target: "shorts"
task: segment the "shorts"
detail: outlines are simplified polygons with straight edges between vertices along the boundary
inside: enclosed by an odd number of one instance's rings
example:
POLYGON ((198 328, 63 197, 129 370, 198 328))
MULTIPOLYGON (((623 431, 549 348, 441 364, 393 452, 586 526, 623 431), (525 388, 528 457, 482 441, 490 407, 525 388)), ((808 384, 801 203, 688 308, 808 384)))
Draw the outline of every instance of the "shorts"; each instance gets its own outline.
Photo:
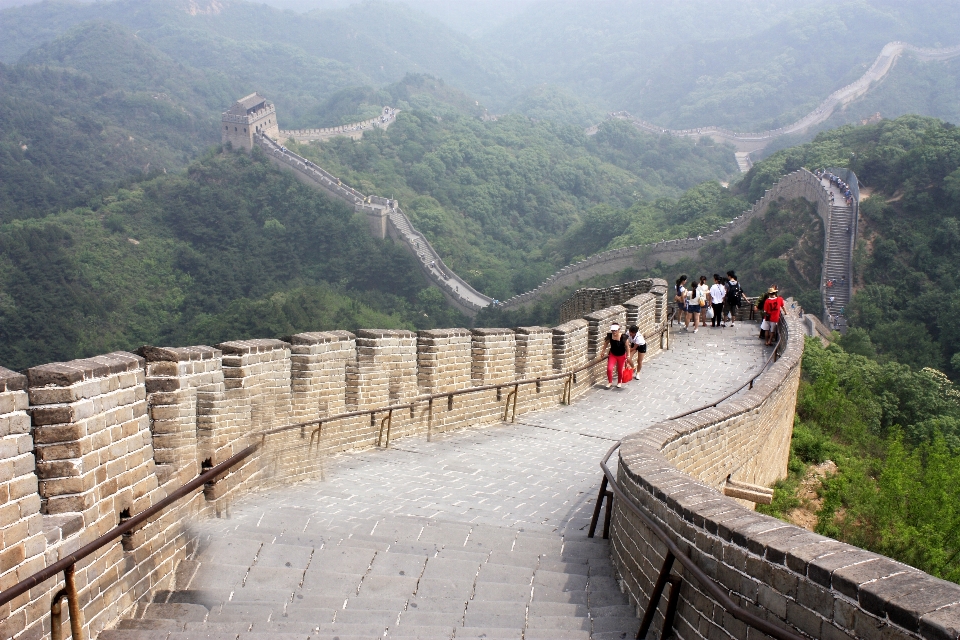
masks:
POLYGON ((776 331, 777 327, 777 323, 770 320, 764 319, 761 323, 761 330, 766 331, 770 330, 771 331, 776 331))
POLYGON ((647 351, 647 347, 646 343, 641 345, 634 345, 634 349, 638 352, 644 355, 647 351))
POLYGON ((688 305, 686 310, 690 313, 699 313, 700 311, 700 306, 698 305, 688 305))

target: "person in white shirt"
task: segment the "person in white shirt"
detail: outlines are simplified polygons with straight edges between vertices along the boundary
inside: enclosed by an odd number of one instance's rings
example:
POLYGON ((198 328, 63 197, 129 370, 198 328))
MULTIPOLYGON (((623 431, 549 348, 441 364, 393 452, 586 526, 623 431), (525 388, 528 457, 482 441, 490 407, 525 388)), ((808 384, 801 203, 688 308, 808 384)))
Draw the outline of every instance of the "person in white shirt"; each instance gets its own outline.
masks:
POLYGON ((713 275, 714 282, 709 291, 711 302, 711 306, 713 311, 712 328, 720 327, 722 323, 722 316, 723 304, 727 289, 723 286, 721 277, 718 273, 713 275))
POLYGON ((647 348, 646 342, 643 334, 639 332, 638 326, 633 325, 628 328, 628 342, 629 350, 628 359, 634 370, 634 375, 633 379, 637 380, 647 348), (635 355, 636 357, 636 363, 632 362, 635 355))
POLYGON ((701 313, 700 322, 701 326, 706 326, 707 314, 707 310, 710 306, 709 286, 707 282, 706 276, 700 276, 698 285, 696 287, 698 299, 701 309, 701 313))

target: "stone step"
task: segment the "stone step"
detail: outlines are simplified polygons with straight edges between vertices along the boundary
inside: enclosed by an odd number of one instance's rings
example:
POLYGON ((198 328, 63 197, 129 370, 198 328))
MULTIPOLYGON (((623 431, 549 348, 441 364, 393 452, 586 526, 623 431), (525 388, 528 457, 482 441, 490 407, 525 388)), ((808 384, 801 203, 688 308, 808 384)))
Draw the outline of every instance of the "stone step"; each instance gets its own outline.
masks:
POLYGON ((156 618, 157 619, 123 619, 118 622, 117 627, 118 630, 146 630, 169 631, 179 631, 183 629, 184 623, 177 620, 156 618))
POLYGON ((455 626, 412 626, 410 627, 398 626, 390 629, 388 633, 388 638, 402 638, 412 640, 448 640, 453 637, 457 629, 455 626))
POLYGON ((166 640, 171 631, 161 630, 142 630, 120 629, 101 631, 98 637, 99 640, 166 640))
POLYGON ((463 620, 464 614, 463 610, 457 611, 431 611, 411 610, 409 609, 400 616, 398 627, 412 627, 453 626, 460 626, 463 620))
POLYGON ((140 617, 146 619, 168 619, 177 620, 185 622, 192 621, 202 621, 206 619, 209 613, 209 609, 199 604, 187 604, 177 603, 173 604, 157 603, 148 604, 140 617))
POLYGON ((629 637, 635 637, 640 625, 640 621, 636 616, 622 617, 602 617, 594 618, 592 622, 592 629, 594 634, 608 632, 626 632, 629 637))
POLYGON ((550 629, 581 630, 590 631, 592 622, 590 619, 586 618, 563 616, 528 616, 526 625, 528 629, 550 629))
POLYGON ((473 640, 521 640, 523 637, 523 631, 522 627, 513 629, 492 627, 461 627, 456 629, 456 640, 466 639, 473 640))

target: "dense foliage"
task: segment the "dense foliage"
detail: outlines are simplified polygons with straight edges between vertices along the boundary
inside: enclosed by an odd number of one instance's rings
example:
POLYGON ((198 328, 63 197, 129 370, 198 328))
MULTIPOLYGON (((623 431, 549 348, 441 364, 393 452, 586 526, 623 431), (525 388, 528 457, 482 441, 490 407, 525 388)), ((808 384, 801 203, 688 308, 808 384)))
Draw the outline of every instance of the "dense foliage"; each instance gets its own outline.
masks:
POLYGON ((353 211, 274 169, 258 151, 251 157, 244 153, 213 153, 192 164, 186 174, 170 174, 132 183, 86 206, 36 219, 14 221, 0 226, 0 363, 13 368, 153 344, 208 344, 246 337, 273 337, 306 330, 353 329, 366 326, 422 328, 463 324, 466 320, 448 308, 437 289, 428 289, 409 253, 392 243, 373 240, 353 211))
POLYGON ((50 68, 22 66, 10 67, 0 64, 0 221, 41 215, 52 209, 78 205, 82 199, 122 181, 148 173, 182 168, 206 147, 215 141, 217 123, 199 109, 185 107, 165 94, 141 91, 128 91, 74 72, 50 68))
POLYGON ((952 125, 920 116, 907 116, 862 127, 848 126, 819 134, 814 142, 779 152, 754 167, 744 180, 741 189, 753 199, 783 174, 804 167, 848 166, 856 172, 868 197, 861 203, 860 239, 855 260, 856 293, 848 311, 852 325, 860 329, 846 336, 850 350, 885 360, 891 359, 917 367, 931 367, 946 371, 954 378, 960 375, 960 302, 957 278, 960 268, 960 129, 952 125))
POLYGON ((773 202, 764 217, 754 219, 746 230, 726 243, 722 242, 713 243, 704 248, 696 259, 688 259, 669 266, 652 269, 650 273, 674 282, 680 273, 687 274, 691 279, 705 276, 711 285, 713 273, 723 274, 729 269, 734 269, 744 290, 749 297, 759 296, 775 284, 783 296, 794 298, 806 312, 819 315, 822 307, 819 290, 823 252, 823 225, 812 204, 803 199, 790 202, 773 202))
MULTIPOLYGON (((435 89, 417 94, 422 101, 441 91, 447 108, 402 112, 389 130, 368 132, 361 142, 340 138, 321 144, 293 145, 296 150, 363 191, 398 198, 418 229, 425 233, 453 270, 489 295, 502 299, 530 289, 573 258, 601 250, 646 210, 635 202, 676 194, 704 179, 725 175, 734 168, 729 147, 702 145, 671 137, 653 137, 619 121, 604 123, 596 135, 587 137, 579 128, 513 115, 486 122, 459 112, 440 81, 414 75, 390 90, 408 92, 410 86, 434 85, 435 89)), ((693 220, 706 230, 728 212, 716 212, 719 217, 703 220, 706 207, 692 195, 682 202, 691 204, 674 218, 660 217, 650 223, 650 235, 686 235, 693 220)), ((710 192, 722 189, 715 181, 702 187, 710 192)))
POLYGON ((774 504, 757 509, 783 518, 802 505, 795 493, 809 466, 833 460, 838 471, 818 482, 817 531, 905 562, 939 577, 960 583, 960 390, 941 373, 929 369, 917 370, 895 362, 881 364, 835 345, 824 348, 817 339, 808 339, 803 359, 803 380, 801 384, 789 466, 790 476, 775 487, 774 504))

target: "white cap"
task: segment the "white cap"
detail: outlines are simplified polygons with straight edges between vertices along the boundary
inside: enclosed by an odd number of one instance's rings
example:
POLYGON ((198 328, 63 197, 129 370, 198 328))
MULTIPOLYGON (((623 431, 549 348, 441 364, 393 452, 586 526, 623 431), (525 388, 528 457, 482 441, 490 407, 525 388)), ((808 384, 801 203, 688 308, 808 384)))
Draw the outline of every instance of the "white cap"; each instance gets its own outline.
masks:
POLYGON ((620 325, 617 323, 613 323, 610 327, 611 331, 616 331, 620 329, 620 325))

